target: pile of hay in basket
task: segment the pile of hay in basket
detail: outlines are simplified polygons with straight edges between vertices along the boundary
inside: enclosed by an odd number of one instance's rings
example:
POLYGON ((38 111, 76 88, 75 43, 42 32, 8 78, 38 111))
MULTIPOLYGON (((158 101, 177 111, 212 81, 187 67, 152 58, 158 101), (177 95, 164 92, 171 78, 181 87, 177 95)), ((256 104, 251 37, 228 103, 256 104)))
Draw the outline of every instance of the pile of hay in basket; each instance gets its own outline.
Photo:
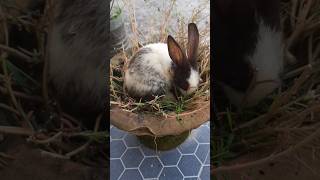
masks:
POLYGON ((269 100, 261 103, 258 107, 240 112, 227 111, 218 113, 219 119, 224 122, 225 132, 213 137, 212 146, 214 155, 211 160, 213 164, 213 168, 211 172, 216 175, 221 175, 232 172, 249 169, 258 165, 271 162, 277 159, 293 155, 300 149, 306 147, 313 150, 318 148, 320 137, 320 33, 320 0, 299 1, 293 0, 283 0, 281 4, 283 33, 285 45, 285 61, 286 71, 283 77, 283 85, 278 91, 268 97, 269 100), (237 158, 256 152, 260 152, 258 156, 247 158, 246 162, 236 162, 237 158))
MULTIPOLYGON (((198 52, 198 62, 200 75, 203 81, 195 93, 187 97, 180 97, 178 101, 170 100, 167 99, 163 96, 155 97, 154 100, 146 102, 136 101, 124 92, 123 84, 124 70, 127 66, 130 59, 139 48, 138 46, 133 48, 126 52, 122 51, 115 55, 111 60, 110 73, 110 104, 111 108, 110 115, 111 124, 112 124, 121 129, 137 135, 146 135, 158 137, 169 135, 178 135, 184 132, 189 131, 200 126, 202 124, 209 120, 210 112, 210 77, 210 51, 209 42, 204 37, 209 35, 209 29, 203 30, 199 29, 200 35, 200 40, 198 52)), ((178 28, 178 32, 171 33, 182 46, 186 47, 187 23, 181 23, 178 28)), ((168 33, 161 33, 158 37, 150 41, 150 43, 160 41, 165 42, 168 33)))

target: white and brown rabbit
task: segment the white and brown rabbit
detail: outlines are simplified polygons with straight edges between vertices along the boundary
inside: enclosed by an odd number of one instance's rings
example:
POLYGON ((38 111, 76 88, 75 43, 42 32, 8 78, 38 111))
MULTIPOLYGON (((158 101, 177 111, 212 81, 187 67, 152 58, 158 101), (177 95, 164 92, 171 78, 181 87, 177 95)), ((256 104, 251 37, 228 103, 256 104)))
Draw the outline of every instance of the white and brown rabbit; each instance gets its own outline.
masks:
POLYGON ((129 63, 128 67, 125 71, 124 85, 126 90, 131 97, 147 100, 153 99, 155 96, 173 94, 173 88, 177 87, 177 91, 185 95, 190 94, 195 91, 198 87, 200 80, 197 64, 197 51, 199 43, 199 33, 196 24, 190 23, 188 26, 188 42, 186 54, 184 52, 172 36, 169 35, 167 39, 167 43, 159 43, 149 44, 141 48, 132 58, 129 63))
POLYGON ((221 86, 231 103, 235 105, 239 108, 250 107, 255 105, 281 85, 281 75, 283 68, 282 35, 280 25, 280 4, 279 0, 215 0, 213 8, 213 51, 214 59, 213 64, 214 68, 213 73, 216 80, 221 86))

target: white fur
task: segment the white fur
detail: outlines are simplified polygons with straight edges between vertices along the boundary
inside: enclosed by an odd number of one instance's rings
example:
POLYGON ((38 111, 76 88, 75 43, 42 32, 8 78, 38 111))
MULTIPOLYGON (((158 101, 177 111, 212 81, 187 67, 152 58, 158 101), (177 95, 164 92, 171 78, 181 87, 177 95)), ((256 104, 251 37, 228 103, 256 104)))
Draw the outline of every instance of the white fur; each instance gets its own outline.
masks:
POLYGON ((282 38, 281 32, 272 29, 261 22, 259 26, 259 33, 258 42, 256 46, 256 50, 252 56, 247 58, 249 61, 256 70, 257 71, 256 78, 256 83, 267 80, 271 80, 274 82, 269 82, 260 84, 256 84, 247 96, 244 103, 245 94, 236 91, 228 86, 223 84, 224 89, 229 99, 237 106, 241 106, 248 107, 256 105, 258 103, 269 94, 275 90, 281 84, 280 75, 282 71, 283 67, 283 53, 281 40, 282 38))
POLYGON ((170 73, 170 70, 172 66, 172 61, 169 55, 168 50, 167 44, 163 43, 154 43, 156 44, 151 44, 144 46, 147 48, 151 48, 153 53, 149 53, 144 56, 144 57, 146 61, 144 62, 149 64, 147 65, 149 65, 156 68, 158 72, 159 72, 169 81, 173 80, 172 79, 172 77, 170 73))
POLYGON ((195 91, 198 87, 200 79, 199 73, 195 70, 192 68, 191 67, 191 72, 190 76, 187 80, 187 82, 188 82, 190 86, 186 93, 186 94, 190 94, 195 91))
MULTIPOLYGON (((168 53, 168 49, 167 44, 163 43, 153 43, 155 44, 150 44, 143 47, 144 48, 150 48, 152 51, 152 53, 143 54, 142 57, 146 66, 152 66, 156 71, 160 73, 163 78, 164 76, 168 84, 170 88, 172 77, 170 70, 172 66, 172 61, 168 53)), ((150 92, 152 87, 148 86, 147 86, 140 81, 146 77, 142 77, 137 73, 132 73, 130 76, 128 72, 131 69, 127 69, 125 73, 125 85, 128 89, 133 88, 137 88, 138 92, 140 92, 139 96, 143 96, 145 93, 150 92)))

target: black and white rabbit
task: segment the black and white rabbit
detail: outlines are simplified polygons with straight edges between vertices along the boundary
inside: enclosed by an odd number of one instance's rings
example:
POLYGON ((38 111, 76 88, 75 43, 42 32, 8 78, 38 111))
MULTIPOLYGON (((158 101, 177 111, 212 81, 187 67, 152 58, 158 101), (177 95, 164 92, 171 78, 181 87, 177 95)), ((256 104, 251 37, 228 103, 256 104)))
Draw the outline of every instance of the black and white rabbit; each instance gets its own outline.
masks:
POLYGON ((154 96, 173 94, 173 88, 176 87, 178 91, 184 95, 190 94, 198 88, 200 80, 197 64, 197 53, 199 42, 199 33, 196 24, 190 23, 188 26, 188 42, 186 54, 184 52, 172 36, 169 35, 167 39, 167 43, 159 43, 149 44, 141 48, 130 60, 128 67, 125 71, 124 85, 126 90, 131 97, 140 98, 147 100, 154 98, 154 96))
POLYGON ((108 55, 108 37, 109 27, 108 23, 109 19, 108 17, 109 1, 97 0, 53 0, 54 16, 51 33, 49 33, 48 38, 49 66, 49 77, 51 83, 56 90, 57 98, 68 108, 75 111, 81 111, 85 113, 91 113, 101 112, 105 107, 108 88, 107 89, 108 82, 107 77, 108 59, 111 59, 108 55))
POLYGON ((214 68, 213 73, 216 80, 221 86, 224 92, 232 104, 240 108, 253 106, 257 104, 269 94, 279 87, 281 83, 281 74, 283 70, 283 58, 282 35, 280 25, 280 4, 279 0, 215 0, 213 4, 213 40, 214 68))

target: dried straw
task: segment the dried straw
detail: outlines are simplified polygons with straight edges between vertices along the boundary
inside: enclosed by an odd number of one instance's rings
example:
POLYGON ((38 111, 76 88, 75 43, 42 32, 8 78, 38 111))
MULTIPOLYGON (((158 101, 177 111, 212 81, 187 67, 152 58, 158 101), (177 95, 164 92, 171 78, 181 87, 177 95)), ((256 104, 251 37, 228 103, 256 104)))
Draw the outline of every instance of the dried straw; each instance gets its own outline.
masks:
MULTIPOLYGON (((223 138, 231 135, 236 137, 226 151, 233 152, 235 147, 242 147, 242 153, 257 152, 263 147, 271 148, 270 153, 260 159, 239 164, 220 165, 227 163, 227 160, 220 154, 214 157, 213 162, 221 164, 214 164, 212 171, 214 175, 236 171, 267 163, 286 156, 292 155, 301 148, 306 147, 313 149, 316 147, 314 143, 319 141, 320 137, 319 131, 320 121, 320 55, 319 51, 320 45, 320 0, 291 0, 282 2, 282 24, 284 29, 285 45, 285 58, 287 70, 283 78, 283 84, 279 91, 268 98, 273 99, 271 104, 247 110, 241 113, 235 112, 220 112, 219 115, 220 120, 226 120, 225 124, 234 123, 229 132, 222 137, 213 137, 218 142, 224 141, 223 138), (261 112, 256 115, 239 122, 244 113, 254 113, 261 112)), ((222 152, 221 149, 214 148, 214 153, 222 152)))

